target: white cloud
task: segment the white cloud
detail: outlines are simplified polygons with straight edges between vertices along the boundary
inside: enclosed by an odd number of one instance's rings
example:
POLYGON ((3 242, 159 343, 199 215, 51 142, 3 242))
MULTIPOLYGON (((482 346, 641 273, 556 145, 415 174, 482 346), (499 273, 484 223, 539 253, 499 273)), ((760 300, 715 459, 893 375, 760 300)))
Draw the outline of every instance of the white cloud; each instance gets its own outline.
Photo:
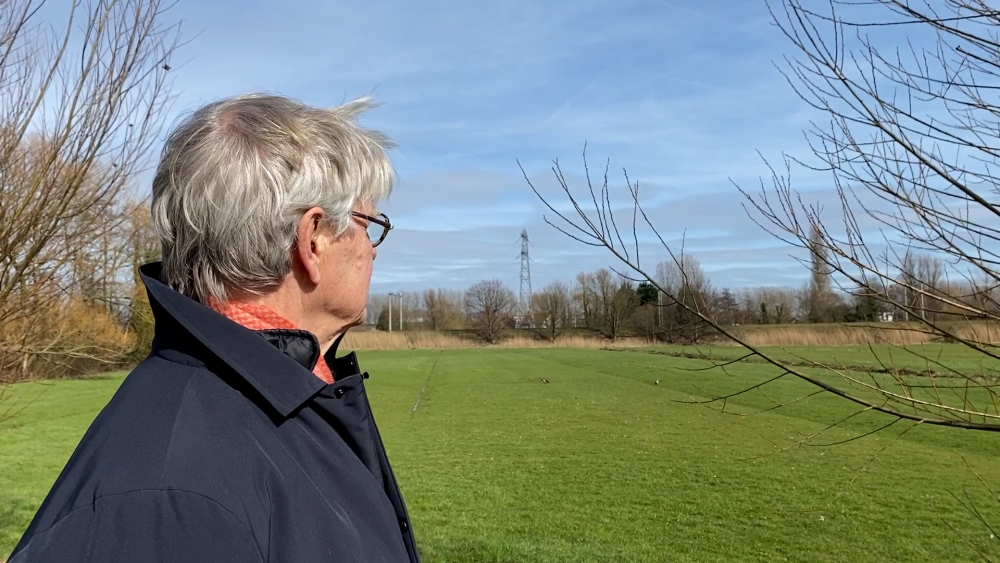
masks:
MULTIPOLYGON (((770 64, 787 48, 769 23, 764 3, 712 0, 697 3, 626 0, 466 2, 379 0, 326 3, 269 0, 248 2, 181 3, 179 10, 193 36, 176 61, 177 110, 191 109, 209 100, 243 91, 276 91, 318 105, 330 105, 373 91, 383 106, 363 117, 364 124, 386 131, 399 144, 392 154, 400 179, 385 209, 397 226, 380 250, 373 284, 376 291, 436 286, 460 288, 485 278, 498 277, 514 287, 518 279, 518 234, 525 227, 532 236, 536 286, 609 264, 608 255, 573 242, 541 222, 545 210, 519 174, 517 158, 545 194, 557 193, 548 166, 558 157, 574 190, 583 188, 581 149, 588 140, 592 173, 611 158, 611 184, 621 196, 623 166, 641 185, 644 204, 670 244, 677 245, 686 231, 686 245, 722 285, 787 284, 804 274, 783 249, 748 219, 730 179, 752 188, 767 170, 755 150, 775 159, 784 148, 804 154, 801 131, 810 116, 770 64)), ((823 178, 804 177, 799 187, 822 188, 823 178)), ((649 246, 651 260, 660 252, 649 246)))

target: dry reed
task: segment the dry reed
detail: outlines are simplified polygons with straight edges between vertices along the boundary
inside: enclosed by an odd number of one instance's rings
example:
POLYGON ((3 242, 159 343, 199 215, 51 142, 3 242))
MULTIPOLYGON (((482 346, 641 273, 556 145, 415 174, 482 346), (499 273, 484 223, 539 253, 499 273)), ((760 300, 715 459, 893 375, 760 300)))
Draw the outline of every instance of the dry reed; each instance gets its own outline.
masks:
MULTIPOLYGON (((762 325, 736 327, 735 333, 748 344, 754 346, 844 346, 878 344, 907 345, 946 341, 941 336, 930 333, 925 326, 914 323, 875 323, 877 324, 811 325, 762 325)), ((1000 328, 990 323, 974 321, 964 322, 942 323, 946 329, 959 338, 973 340, 984 343, 1000 343, 1000 328)))
MULTIPOLYGON (((751 346, 851 346, 877 344, 908 345, 944 341, 942 337, 929 333, 926 328, 916 323, 873 323, 858 324, 747 325, 733 328, 735 334, 751 346)), ((515 334, 494 345, 487 345, 471 337, 431 331, 395 332, 373 331, 348 332, 342 349, 374 350, 445 349, 494 348, 565 348, 598 349, 650 346, 654 344, 643 338, 622 338, 612 343, 606 339, 576 335, 564 336, 553 343, 529 334, 515 334)), ((960 338, 995 344, 1000 343, 1000 328, 991 323, 975 321, 943 323, 947 329, 960 338)), ((721 338, 710 343, 719 345, 733 344, 729 341, 721 338)))
POLYGON ((593 349, 649 346, 645 339, 619 339, 613 343, 604 339, 583 337, 578 335, 566 336, 552 343, 532 336, 517 335, 511 336, 494 345, 487 345, 471 338, 463 338, 452 334, 428 331, 400 332, 367 331, 363 332, 349 332, 341 346, 342 349, 365 350, 447 349, 488 348, 576 348, 593 349))

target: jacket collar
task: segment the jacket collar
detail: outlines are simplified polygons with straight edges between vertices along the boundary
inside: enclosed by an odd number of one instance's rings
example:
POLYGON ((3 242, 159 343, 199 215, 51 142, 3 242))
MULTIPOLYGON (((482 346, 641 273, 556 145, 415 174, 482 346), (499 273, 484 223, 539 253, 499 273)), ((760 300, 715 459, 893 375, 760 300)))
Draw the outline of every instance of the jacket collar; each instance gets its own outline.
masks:
MULTIPOLYGON (((155 335, 156 341, 177 340, 167 333, 172 323, 177 324, 251 385, 283 416, 287 417, 327 385, 311 372, 319 356, 319 345, 314 335, 304 331, 253 331, 240 325, 202 304, 177 292, 160 281, 161 263, 157 262, 143 265, 139 271, 148 293, 156 322, 155 335)), ((358 366, 353 352, 342 358, 334 357, 339 341, 323 356, 338 378, 358 373, 358 366)))

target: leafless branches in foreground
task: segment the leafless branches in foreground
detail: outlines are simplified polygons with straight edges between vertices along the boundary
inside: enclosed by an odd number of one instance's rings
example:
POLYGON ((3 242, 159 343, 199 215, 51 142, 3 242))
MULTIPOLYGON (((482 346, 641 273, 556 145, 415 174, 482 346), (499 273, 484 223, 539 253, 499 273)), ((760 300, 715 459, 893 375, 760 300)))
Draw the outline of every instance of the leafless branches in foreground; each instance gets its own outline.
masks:
MULTIPOLYGON (((837 365, 812 358, 773 354, 752 345, 698 302, 686 299, 678 288, 694 286, 683 251, 668 245, 640 203, 640 186, 625 175, 625 211, 609 188, 608 167, 596 182, 584 158, 586 186, 578 192, 571 188, 558 161, 552 169, 559 188, 559 201, 544 196, 524 173, 526 181, 549 209, 545 221, 579 243, 604 248, 636 276, 654 285, 673 305, 689 313, 692 324, 711 329, 743 348, 744 354, 712 365, 720 369, 754 358, 778 368, 773 378, 706 401, 725 410, 729 400, 792 376, 809 383, 820 393, 830 393, 856 404, 856 414, 872 411, 888 414, 895 421, 992 431, 1000 429, 998 350, 1000 232, 993 226, 1000 215, 995 170, 1000 133, 1000 106, 996 102, 1000 64, 1000 14, 982 2, 945 1, 939 6, 887 0, 823 4, 820 11, 795 0, 785 0, 771 15, 797 50, 784 67, 785 76, 802 98, 830 118, 809 131, 817 169, 829 172, 841 206, 837 222, 823 220, 820 207, 807 203, 790 185, 788 174, 773 173, 772 186, 753 193, 743 190, 751 216, 772 234, 810 254, 816 309, 822 308, 825 280, 886 310, 901 311, 912 322, 906 327, 968 348, 984 359, 974 370, 910 348, 899 349, 928 367, 918 374, 893 364, 877 368, 837 365), (677 268, 682 282, 667 288, 640 254, 640 233, 650 233, 677 268), (922 40, 887 48, 868 34, 907 26, 922 40), (943 267, 921 267, 915 257, 922 253, 943 267), (851 20, 839 16, 841 7, 850 11, 851 20)), ((799 161, 785 159, 789 169, 799 161)))

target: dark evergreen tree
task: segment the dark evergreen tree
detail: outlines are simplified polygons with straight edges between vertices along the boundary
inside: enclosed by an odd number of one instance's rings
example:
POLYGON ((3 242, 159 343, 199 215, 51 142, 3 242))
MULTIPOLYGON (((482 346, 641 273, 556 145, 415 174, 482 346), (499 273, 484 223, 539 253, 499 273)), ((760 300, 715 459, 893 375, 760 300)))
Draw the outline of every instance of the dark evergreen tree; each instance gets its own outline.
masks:
POLYGON ((647 281, 643 281, 638 286, 636 291, 639 301, 639 306, 657 302, 657 291, 655 287, 647 281))

